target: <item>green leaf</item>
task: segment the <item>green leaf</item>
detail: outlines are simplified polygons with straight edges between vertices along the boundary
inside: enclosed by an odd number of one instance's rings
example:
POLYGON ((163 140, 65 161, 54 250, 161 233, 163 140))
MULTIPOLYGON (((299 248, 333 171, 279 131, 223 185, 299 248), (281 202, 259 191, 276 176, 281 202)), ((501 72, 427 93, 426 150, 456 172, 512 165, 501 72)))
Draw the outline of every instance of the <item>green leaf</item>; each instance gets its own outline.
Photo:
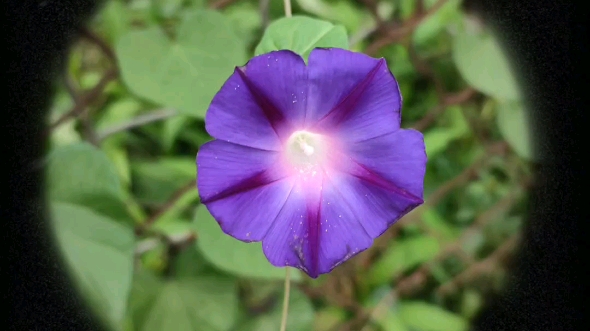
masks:
POLYGON ((231 281, 216 278, 205 278, 185 279, 165 284, 156 301, 142 328, 143 331, 175 330, 180 331, 186 330, 221 331, 229 330, 233 325, 237 311, 237 290, 235 284, 231 281))
POLYGON ((460 230, 450 225, 440 213, 434 208, 425 206, 423 211, 421 215, 422 221, 428 227, 433 231, 440 235, 443 239, 448 240, 452 240, 456 238, 460 234, 460 230))
POLYGON ((106 138, 102 143, 102 147, 105 153, 115 167, 117 171, 123 187, 126 189, 128 189, 131 182, 131 174, 128 154, 126 149, 123 147, 121 147, 116 138, 112 139, 106 138))
POLYGON ((259 34, 258 30, 262 27, 262 19, 258 8, 252 2, 238 2, 225 10, 224 13, 232 23, 235 32, 248 46, 257 38, 259 34))
POLYGON ((440 244, 435 238, 424 236, 417 236, 407 239, 399 240, 387 249, 371 268, 368 277, 369 283, 374 285, 389 281, 400 274, 437 256, 440 251, 440 244))
MULTIPOLYGON (((389 68, 399 81, 400 86, 408 80, 400 79, 401 77, 410 75, 415 74, 415 69, 410 60, 408 51, 403 45, 397 44, 393 44, 386 48, 385 54, 389 68)), ((412 99, 402 93, 405 99, 412 99)))
MULTIPOLYGON (((312 304, 306 296, 297 289, 292 287, 290 292, 289 309, 287 320, 287 330, 292 331, 308 331, 312 329, 314 318, 314 312, 312 304)), ((268 313, 245 322, 244 324, 240 326, 240 331, 275 331, 280 328, 281 318, 281 304, 283 295, 282 291, 280 296, 281 300, 277 300, 272 310, 268 313)))
POLYGON ((518 101, 505 101, 503 102, 498 102, 496 106, 497 118, 497 125, 502 135, 518 155, 528 160, 535 160, 532 151, 531 137, 530 128, 531 124, 527 117, 527 113, 522 103, 518 101))
POLYGON ((181 219, 171 218, 159 218, 153 225, 150 230, 156 231, 168 237, 186 237, 191 235, 194 231, 192 224, 189 222, 181 219))
POLYGON ((437 37, 440 32, 441 32, 451 24, 457 21, 461 18, 461 14, 459 6, 462 1, 456 0, 450 0, 432 14, 428 16, 425 20, 421 21, 412 35, 412 41, 417 45, 422 45, 437 37))
MULTIPOLYGON (((81 141, 81 137, 76 128, 76 120, 72 120, 62 124, 51 131, 51 146, 57 147, 77 143, 81 141)), ((74 103, 70 95, 60 88, 56 93, 53 99, 48 123, 54 123, 62 116, 72 108, 74 103)))
POLYGON ((383 318, 378 320, 376 324, 380 325, 383 331, 410 331, 410 329, 406 326, 401 317, 399 313, 389 310, 385 313, 383 318))
POLYGON ((208 142, 214 139, 206 132, 203 122, 202 128, 195 130, 183 130, 180 135, 179 139, 195 147, 199 147, 207 142, 208 142))
POLYGON ((346 320, 346 312, 341 308, 333 306, 329 306, 321 310, 316 313, 313 326, 313 331, 325 331, 334 330, 337 325, 342 322, 346 320))
POLYGON ((467 290, 463 292, 461 300, 461 314, 467 318, 473 318, 480 310, 484 302, 484 298, 482 294, 478 291, 472 290, 467 290))
POLYGON ((450 128, 438 127, 434 127, 426 132, 424 135, 424 140, 426 148, 426 154, 430 160, 431 159, 443 152, 448 148, 451 142, 457 139, 457 134, 456 136, 455 131, 450 128))
POLYGON ((176 140, 184 128, 191 122, 192 118, 187 116, 178 115, 168 119, 164 121, 163 129, 162 134, 162 144, 165 151, 170 151, 176 140))
POLYGON ((156 161, 136 161, 131 164, 134 191, 137 199, 143 203, 152 204, 159 204, 166 201, 178 190, 188 185, 192 181, 196 181, 196 166, 194 158, 176 157, 174 158, 161 158, 156 161))
POLYGON ((208 10, 200 10, 183 15, 174 40, 170 40, 160 28, 154 27, 139 31, 131 31, 121 37, 116 47, 123 80, 130 90, 139 96, 156 103, 177 109, 185 114, 197 117, 203 117, 213 97, 237 65, 242 65, 245 61, 245 48, 243 43, 235 34, 231 25, 223 15, 217 12, 208 10))
POLYGON ((57 148, 48 155, 47 189, 49 198, 54 201, 74 203, 88 207, 100 213, 118 220, 126 221, 130 220, 126 207, 122 199, 121 183, 116 168, 109 160, 105 153, 89 144, 85 143, 80 143, 57 148))
POLYGON ((96 125, 96 130, 101 131, 110 127, 127 121, 135 117, 139 113, 142 108, 142 104, 137 100, 133 98, 129 97, 125 97, 111 104, 105 109, 101 112, 101 116, 96 125))
POLYGON ((288 18, 280 18, 269 25, 255 51, 256 55, 264 54, 272 51, 281 50, 290 50, 300 55, 306 60, 313 49, 319 47, 328 48, 328 47, 348 49, 348 38, 344 27, 324 21, 303 16, 295 16, 288 18))
POLYGON ((215 273, 219 274, 204 257, 197 249, 196 246, 192 245, 181 251, 174 261, 174 275, 177 279, 182 278, 191 278, 199 275, 215 273))
POLYGON ((179 10, 182 6, 185 0, 152 0, 152 4, 154 8, 158 15, 165 19, 173 17, 179 10))
POLYGON ((403 20, 410 18, 410 17, 414 12, 416 8, 416 1, 412 0, 391 0, 389 1, 395 3, 396 6, 400 6, 397 8, 399 11, 400 18, 405 19, 403 20))
MULTIPOLYGON (((204 206, 200 206, 197 210, 195 217, 195 226, 197 230, 198 238, 196 244, 207 260, 220 269, 233 274, 244 277, 274 280, 282 280, 285 276, 285 269, 275 267, 269 263, 263 253, 261 243, 246 243, 238 240, 224 233, 221 229, 219 225, 204 206)), ((301 280, 300 273, 292 270, 291 275, 293 280, 301 280)))
POLYGON ((445 310, 436 305, 423 302, 414 301, 410 302, 401 303, 399 309, 399 315, 407 326, 418 331, 447 331, 451 330, 456 331, 468 330, 468 322, 460 316, 445 310))
POLYGON ((142 280, 146 283, 136 286, 137 291, 132 294, 134 309, 134 320, 137 330, 144 331, 160 331, 164 330, 185 331, 225 331, 230 329, 235 322, 238 310, 238 301, 236 285, 234 281, 218 277, 208 277, 185 278, 173 281, 166 281, 162 282, 153 278, 142 280))
POLYGON ((470 29, 464 29, 457 34, 453 42, 453 59, 458 70, 465 80, 472 86, 482 92, 489 95, 502 100, 516 100, 521 98, 521 94, 520 87, 517 83, 513 73, 513 69, 509 62, 496 37, 488 33, 484 32, 471 31, 470 29))
POLYGON ((333 1, 317 0, 298 0, 295 2, 308 12, 330 21, 342 24, 345 26, 348 31, 357 31, 363 24, 373 26, 375 23, 373 18, 367 11, 360 8, 350 1, 344 0, 333 1))
POLYGON ((134 245, 134 234, 132 230, 121 225, 109 218, 98 214, 89 209, 71 204, 55 202, 51 204, 51 214, 59 248, 63 255, 81 292, 101 316, 115 329, 120 329, 124 319, 128 296, 130 291, 133 271, 134 245))
POLYGON ((134 324, 138 326, 143 323, 144 316, 146 312, 150 311, 156 299, 164 284, 154 273, 141 267, 133 275, 132 287, 128 302, 128 311, 134 324))
POLYGON ((110 43, 116 43, 120 36, 128 30, 130 23, 130 19, 127 7, 121 0, 111 0, 107 2, 100 15, 102 21, 101 27, 110 43))
POLYGON ((444 115, 445 119, 449 122, 447 126, 441 126, 435 127, 427 131, 424 135, 427 156, 431 159, 443 152, 449 147, 452 142, 464 136, 469 133, 469 126, 459 106, 450 106, 445 110, 444 115))

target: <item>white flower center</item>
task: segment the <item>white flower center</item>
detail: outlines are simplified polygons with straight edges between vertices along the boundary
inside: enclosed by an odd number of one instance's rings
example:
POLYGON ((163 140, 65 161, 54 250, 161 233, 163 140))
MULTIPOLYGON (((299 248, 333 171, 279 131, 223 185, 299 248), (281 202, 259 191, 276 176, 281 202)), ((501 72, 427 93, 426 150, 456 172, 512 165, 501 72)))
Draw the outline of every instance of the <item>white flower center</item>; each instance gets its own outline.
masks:
POLYGON ((325 143, 323 140, 321 135, 305 131, 295 131, 287 141, 286 152, 286 156, 289 162, 294 166, 301 169, 317 165, 321 162, 325 154, 325 143))

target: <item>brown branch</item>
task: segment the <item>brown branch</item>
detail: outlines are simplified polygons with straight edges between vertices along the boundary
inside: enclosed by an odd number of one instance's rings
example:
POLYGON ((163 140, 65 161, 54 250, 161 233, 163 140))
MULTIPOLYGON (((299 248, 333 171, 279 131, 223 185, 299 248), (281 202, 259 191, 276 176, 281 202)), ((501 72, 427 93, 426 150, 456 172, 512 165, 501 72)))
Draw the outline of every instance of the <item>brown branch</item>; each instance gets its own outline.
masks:
POLYGON ((450 291, 463 285, 482 274, 492 272, 498 264, 499 264, 513 252, 517 246, 519 239, 519 234, 513 236, 500 245, 494 252, 484 259, 473 264, 446 283, 440 286, 435 292, 439 295, 445 295, 450 291))
POLYGON ((373 309, 370 313, 364 327, 360 331, 370 331, 370 321, 376 321, 382 318, 387 312, 392 305, 393 305, 397 298, 395 291, 391 291, 384 295, 384 296, 373 309))
POLYGON ((66 70, 63 80, 64 86, 74 103, 77 103, 80 97, 78 89, 79 88, 74 85, 76 85, 73 79, 66 70))
POLYGON ((357 2, 365 5, 365 6, 368 10, 373 18, 375 19, 377 27, 381 27, 384 23, 378 12, 378 5, 377 1, 373 0, 356 0, 357 2))
POLYGON ((424 76, 429 78, 433 81, 435 89, 436 94, 440 100, 444 99, 446 94, 443 82, 436 74, 434 70, 427 61, 421 58, 417 53, 414 43, 409 40, 405 42, 405 43, 410 61, 418 73, 424 76))
POLYGON ((454 105, 461 104, 467 101, 477 94, 476 90, 470 87, 468 87, 463 90, 456 93, 448 94, 443 96, 442 100, 434 107, 424 116, 418 121, 413 125, 413 128, 419 131, 423 131, 435 122, 439 115, 449 106, 454 105))
POLYGON ((408 51, 410 61, 418 73, 425 77, 430 78, 433 82, 435 92, 440 102, 434 107, 414 125, 414 129, 421 131, 429 127, 448 106, 464 103, 473 97, 477 93, 472 87, 468 87, 461 91, 456 93, 447 93, 442 80, 429 63, 418 55, 414 45, 410 40, 406 40, 404 43, 408 51))
POLYGON ((455 189, 467 183, 472 180, 477 178, 477 174, 486 166, 491 156, 506 153, 508 146, 505 142, 501 142, 493 143, 486 147, 486 153, 456 176, 439 186, 437 190, 430 194, 423 205, 417 209, 418 213, 412 213, 412 217, 405 217, 401 219, 395 224, 402 226, 412 222, 421 215, 422 211, 427 207, 435 206, 445 197, 455 189))
POLYGON ((179 200, 186 194, 192 190, 195 189, 196 185, 194 181, 191 181, 176 191, 165 203, 142 224, 136 228, 136 234, 139 235, 144 233, 154 223, 164 214, 173 207, 174 207, 175 203, 179 200))
MULTIPOLYGON (((389 307, 384 301, 401 296, 407 296, 413 293, 426 282, 432 265, 444 259, 450 254, 455 252, 459 254, 471 264, 471 258, 462 250, 462 245, 472 233, 494 219, 498 214, 509 210, 516 201, 518 196, 523 192, 519 190, 509 194, 479 216, 457 241, 447 244, 437 256, 429 262, 424 264, 417 270, 407 276, 403 276, 397 280, 395 288, 392 288, 391 293, 380 301, 370 314, 371 318, 368 320, 377 320, 383 316, 384 306, 389 307)), ((425 203, 425 205, 434 206, 443 198, 454 189, 462 185, 472 179, 482 167, 486 165, 491 155, 505 153, 507 149, 506 142, 500 142, 489 146, 485 155, 457 176, 444 184, 431 195, 425 203)), ((396 223, 402 226, 414 220, 420 216, 424 209, 421 206, 412 217, 406 217, 396 223)))
POLYGON ((92 31, 85 27, 78 30, 81 36, 99 47, 103 54, 110 59, 114 67, 106 72, 95 86, 87 92, 80 94, 74 86, 74 84, 70 77, 66 74, 64 81, 65 86, 68 92, 74 101, 74 106, 67 112, 61 116, 58 120, 51 124, 45 134, 47 136, 58 127, 74 117, 80 117, 84 130, 85 138, 95 145, 100 141, 88 116, 84 112, 103 92, 106 87, 110 82, 118 77, 117 59, 113 50, 108 44, 92 31))
POLYGON ((436 190, 428 196, 424 204, 402 218, 382 235, 375 240, 373 245, 368 249, 355 258, 356 264, 361 268, 367 268, 378 253, 384 250, 399 231, 403 227, 414 222, 419 222, 422 214, 427 207, 437 205, 440 201, 455 189, 476 178, 477 173, 483 169, 492 155, 504 154, 508 149, 508 145, 503 142, 492 143, 486 147, 486 152, 481 158, 465 169, 457 176, 444 183, 436 190))
POLYGON ((117 61, 116 55, 113 49, 101 38, 94 32, 89 29, 85 27, 79 30, 81 36, 94 44, 99 47, 103 54, 109 58, 116 67, 117 61))
POLYGON ((420 268, 408 276, 402 278, 397 281, 396 291, 401 296, 408 296, 414 293, 416 289, 425 282, 432 266, 448 257, 452 253, 465 254, 462 248, 463 244, 474 232, 478 232, 487 224, 500 214, 508 211, 514 205, 519 195, 523 193, 520 191, 509 194, 480 215, 476 219, 470 227, 465 230, 463 234, 458 240, 447 245, 441 251, 436 257, 427 263, 423 264, 420 268))
POLYGON ((232 4, 238 0, 218 0, 211 3, 210 2, 209 8, 216 9, 222 9, 232 4))
MULTIPOLYGON (((82 132, 85 139, 95 146, 99 146, 99 142, 98 137, 87 112, 81 112, 79 117, 83 128, 82 132)), ((63 81, 65 88, 75 104, 80 103, 81 97, 77 86, 76 88, 75 83, 69 74, 66 72, 64 76, 64 81, 63 81)))
POLYGON ((364 52, 369 55, 373 56, 382 48, 395 42, 399 42, 410 35, 413 31, 422 21, 442 7, 448 0, 438 0, 432 7, 425 11, 420 12, 418 11, 409 19, 399 26, 392 27, 388 29, 386 28, 387 24, 380 30, 382 35, 370 44, 364 52))
POLYGON ((71 110, 62 115, 57 121, 51 124, 46 134, 49 134, 58 127, 74 117, 78 116, 92 103, 101 95, 107 85, 113 80, 117 77, 117 70, 112 69, 108 71, 92 89, 75 100, 75 103, 71 110))
POLYGON ((259 12, 261 17, 262 27, 266 29, 270 23, 269 7, 270 1, 271 0, 260 0, 259 3, 259 12))
MULTIPOLYGON (((431 261, 421 266, 419 269, 408 276, 402 278, 396 282, 397 284, 391 291, 380 300, 370 314, 370 320, 378 320, 383 317, 393 298, 402 297, 410 295, 418 288, 422 286, 426 282, 431 266, 445 258, 451 253, 462 250, 462 244, 470 234, 470 233, 469 228, 458 241, 450 244, 431 261)), ((443 293, 449 289, 464 283, 475 276, 492 269, 497 263, 500 260, 513 250, 517 242, 518 236, 517 234, 504 243, 493 253, 485 259, 475 263, 456 276, 450 281, 439 288, 436 292, 443 293)), ((502 210, 506 210, 511 207, 515 200, 512 194, 497 203, 479 217, 470 228, 471 229, 482 226, 492 219, 502 210)))
POLYGON ((114 134, 132 129, 141 126, 158 121, 164 120, 177 115, 179 113, 173 109, 161 109, 148 113, 137 116, 127 121, 106 129, 98 134, 97 135, 98 141, 102 141, 108 137, 114 134))

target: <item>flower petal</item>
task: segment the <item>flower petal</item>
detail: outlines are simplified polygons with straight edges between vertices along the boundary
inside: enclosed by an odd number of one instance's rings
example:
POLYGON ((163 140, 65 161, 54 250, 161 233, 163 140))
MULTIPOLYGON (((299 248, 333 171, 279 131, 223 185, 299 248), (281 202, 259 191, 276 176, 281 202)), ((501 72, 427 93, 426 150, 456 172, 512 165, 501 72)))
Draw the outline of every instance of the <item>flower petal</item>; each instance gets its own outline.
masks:
POLYGON ((318 180, 311 184, 297 181, 277 219, 263 241, 263 251, 271 263, 276 266, 291 266, 301 269, 311 277, 316 278, 319 274, 328 273, 335 267, 371 245, 373 240, 366 231, 350 205, 342 199, 341 195, 324 174, 319 176, 318 180))
POLYGON ((375 238, 383 233, 390 225, 416 207, 423 203, 423 182, 426 165, 426 158, 423 137, 420 133, 414 130, 401 130, 348 146, 347 151, 348 158, 341 158, 337 168, 330 174, 330 180, 341 195, 341 199, 349 204, 371 238, 375 238))
POLYGON ((297 128, 302 126, 304 118, 307 99, 307 68, 302 58, 294 52, 286 50, 272 52, 252 58, 242 70, 242 76, 252 92, 256 95, 260 103, 276 132, 283 141, 297 128))
POLYGON ((425 147, 422 135, 415 130, 398 130, 398 131, 360 142, 344 145, 344 149, 334 148, 330 151, 330 166, 312 180, 304 176, 295 179, 295 184, 285 204, 263 240, 263 249, 270 262, 277 266, 292 266, 302 270, 312 277, 328 272, 354 255, 370 247, 374 239, 383 233, 390 225, 423 202, 423 181, 426 163, 425 147))
POLYGON ((217 140, 202 145, 197 155, 198 175, 197 183, 201 200, 207 207, 210 212, 220 224, 224 232, 243 241, 260 241, 265 235, 285 202, 293 184, 289 177, 276 166, 280 156, 278 152, 266 151, 242 146, 217 140))
MULTIPOLYGON (((356 254, 370 247, 373 243, 373 239, 365 229, 362 223, 363 219, 355 213, 354 206, 344 199, 337 186, 333 184, 330 180, 326 180, 324 184, 321 207, 320 232, 321 243, 319 253, 319 269, 320 273, 327 273, 356 254)), ((352 203, 358 203, 353 200, 352 203)))
POLYGON ((426 169, 427 157, 425 151, 424 136, 419 132, 412 129, 402 129, 395 132, 384 135, 360 142, 347 144, 345 153, 357 163, 363 166, 362 172, 366 174, 370 172, 375 178, 379 177, 385 181, 393 184, 396 188, 405 192, 418 201, 423 199, 424 183, 424 177, 426 169))
POLYGON ((300 269, 305 272, 311 277, 315 278, 319 275, 318 255, 320 240, 319 235, 319 212, 321 195, 322 177, 311 183, 306 183, 295 178, 295 184, 287 200, 274 223, 263 240, 263 250, 271 264, 279 267, 292 266, 300 269))
POLYGON ((334 135, 344 142, 365 140, 384 134, 396 131, 400 128, 402 100, 398 85, 383 59, 375 59, 363 54, 351 52, 339 49, 314 49, 310 55, 309 60, 309 78, 310 87, 306 123, 319 130, 334 135))
POLYGON ((214 99, 207 115, 207 131, 217 139, 202 146, 197 156, 198 182, 201 199, 226 233, 242 241, 262 241, 264 253, 274 266, 291 266, 301 269, 313 278, 328 272, 357 253, 364 250, 395 221, 423 202, 423 184, 426 162, 423 136, 417 131, 400 129, 401 97, 397 83, 383 60, 339 49, 315 49, 310 55, 308 68, 298 55, 289 51, 277 51, 255 57, 245 66, 237 69, 214 99), (287 148, 292 134, 297 131, 305 131, 322 139, 301 138, 319 156, 295 160, 287 148))
POLYGON ((205 123, 207 132, 214 138, 250 147, 268 150, 281 150, 281 143, 275 131, 255 97, 247 86, 237 68, 213 99, 206 114, 205 123))
POLYGON ((365 230, 371 238, 376 238, 382 234, 390 226, 410 211, 421 204, 422 202, 407 198, 378 185, 364 180, 355 176, 343 174, 335 178, 335 186, 342 196, 342 201, 346 201, 351 207, 357 216, 365 230))

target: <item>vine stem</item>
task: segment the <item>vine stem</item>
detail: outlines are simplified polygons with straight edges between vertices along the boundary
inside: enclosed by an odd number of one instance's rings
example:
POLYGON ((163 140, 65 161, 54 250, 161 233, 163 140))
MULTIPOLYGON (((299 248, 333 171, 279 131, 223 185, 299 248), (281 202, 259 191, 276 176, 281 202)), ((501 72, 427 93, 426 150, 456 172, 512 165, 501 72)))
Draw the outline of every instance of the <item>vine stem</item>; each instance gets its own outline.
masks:
POLYGON ((291 1, 289 0, 284 0, 284 5, 285 15, 286 17, 290 17, 292 16, 291 1))
MULTIPOLYGON (((286 331, 287 320, 288 314, 289 301, 290 289, 290 268, 286 267, 285 279, 284 288, 284 294, 282 312, 282 316, 281 320, 280 331, 286 331)), ((286 17, 291 17, 292 15, 291 0, 284 0, 284 9, 286 17)))
POLYGON ((284 294, 283 305, 281 322, 280 331, 285 331, 286 329, 287 320, 288 314, 289 299, 290 289, 290 268, 286 267, 285 281, 284 288, 284 294))

